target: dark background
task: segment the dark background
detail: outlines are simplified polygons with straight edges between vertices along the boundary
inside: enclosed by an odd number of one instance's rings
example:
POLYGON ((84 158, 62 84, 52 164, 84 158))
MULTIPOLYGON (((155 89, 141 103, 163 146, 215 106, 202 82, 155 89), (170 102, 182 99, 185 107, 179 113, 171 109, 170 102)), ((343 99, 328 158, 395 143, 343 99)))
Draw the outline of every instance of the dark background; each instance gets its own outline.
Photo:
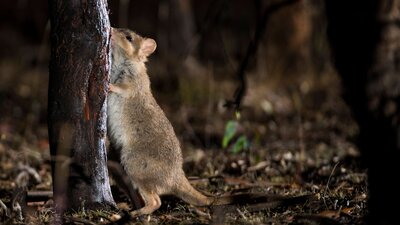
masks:
MULTIPOLYGON (((348 224, 362 224, 366 211, 367 192, 365 168, 360 164, 359 153, 354 143, 358 128, 342 98, 340 81, 333 66, 326 33, 327 23, 323 1, 312 0, 302 1, 285 6, 271 14, 255 54, 251 59, 246 73, 247 89, 241 105, 240 119, 236 120, 234 110, 223 106, 227 100, 231 100, 238 85, 237 71, 245 56, 249 44, 254 38, 257 26, 265 9, 278 1, 238 1, 210 0, 186 1, 165 1, 109 0, 110 21, 113 27, 128 27, 141 35, 155 39, 158 45, 156 52, 149 58, 148 69, 154 95, 172 123, 183 147, 185 162, 185 170, 189 176, 213 177, 217 176, 238 178, 237 184, 231 181, 224 185, 198 185, 211 192, 252 187, 247 182, 268 193, 295 195, 302 193, 318 193, 324 197, 302 208, 281 209, 285 214, 272 216, 268 214, 249 214, 246 223, 258 218, 265 222, 269 218, 286 225, 291 215, 306 214, 316 215, 348 224), (222 148, 221 144, 228 121, 236 121, 235 136, 228 147, 222 148), (242 134, 248 139, 249 147, 234 153, 235 141, 242 134), (338 216, 330 215, 339 210, 338 216)), ((5 198, 16 182, 15 178, 21 170, 18 164, 29 165, 39 173, 42 178, 40 182, 27 181, 31 190, 49 190, 51 185, 50 166, 46 161, 49 157, 47 126, 47 96, 49 49, 49 29, 47 1, 20 0, 12 1, 0 1, 0 155, 1 189, 6 190, 0 198, 5 198)), ((161 210, 176 212, 176 208, 164 206, 161 210)))

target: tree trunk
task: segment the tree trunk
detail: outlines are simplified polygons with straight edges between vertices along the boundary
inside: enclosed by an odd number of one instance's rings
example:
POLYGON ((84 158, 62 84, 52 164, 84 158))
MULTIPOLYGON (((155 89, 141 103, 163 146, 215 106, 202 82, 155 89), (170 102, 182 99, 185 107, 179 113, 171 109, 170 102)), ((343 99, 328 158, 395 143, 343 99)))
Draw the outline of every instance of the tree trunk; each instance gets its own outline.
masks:
POLYGON ((360 128, 359 141, 359 146, 368 170, 369 192, 370 196, 368 204, 369 208, 368 224, 387 225, 398 224, 397 205, 400 200, 400 196, 397 192, 397 174, 400 157, 400 120, 399 116, 400 98, 400 47, 399 43, 400 39, 400 22, 399 0, 372 0, 364 1, 326 0, 328 27, 328 35, 333 52, 336 67, 342 79, 344 88, 344 97, 351 108, 360 128))
POLYGON ((59 213, 67 209, 91 209, 115 206, 110 187, 107 168, 105 143, 106 129, 106 99, 108 88, 110 61, 109 47, 110 41, 110 26, 106 0, 71 0, 65 1, 49 0, 49 4, 51 28, 51 52, 48 106, 48 116, 50 148, 53 161, 52 166, 54 199, 59 213))

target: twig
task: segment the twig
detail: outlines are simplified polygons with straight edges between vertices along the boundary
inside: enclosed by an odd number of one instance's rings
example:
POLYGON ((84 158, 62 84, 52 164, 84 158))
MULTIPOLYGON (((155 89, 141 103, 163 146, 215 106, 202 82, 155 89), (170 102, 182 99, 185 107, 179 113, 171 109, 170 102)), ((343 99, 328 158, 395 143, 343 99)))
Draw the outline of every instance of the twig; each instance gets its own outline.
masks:
POLYGON ((27 186, 31 177, 32 177, 34 181, 36 184, 41 182, 41 178, 38 172, 32 167, 28 165, 22 164, 24 163, 19 162, 17 165, 19 171, 20 171, 18 175, 16 176, 15 181, 18 187, 23 187, 27 186))
POLYGON ((26 201, 29 202, 35 202, 46 201, 52 198, 53 198, 53 192, 51 191, 29 191, 27 192, 26 201))
POLYGON ((326 198, 327 191, 329 190, 329 184, 334 172, 335 171, 337 166, 338 166, 339 162, 337 162, 333 168, 331 172, 326 185, 325 188, 324 192, 323 197, 322 197, 326 208, 328 208, 326 202, 325 198, 326 198))
POLYGON ((26 192, 26 188, 24 187, 19 187, 14 190, 11 203, 12 213, 13 211, 18 219, 18 220, 23 221, 23 215, 22 210, 24 209, 20 206, 22 205, 25 209, 26 203, 25 196, 26 192))
POLYGON ((17 218, 19 221, 23 221, 24 219, 23 215, 22 214, 22 209, 20 204, 18 203, 20 202, 14 202, 12 206, 13 211, 16 213, 17 217, 17 218))
POLYGON ((247 70, 250 59, 252 59, 256 52, 258 48, 261 38, 265 31, 266 25, 271 15, 275 12, 286 6, 287 6, 298 2, 302 0, 287 0, 272 5, 266 8, 261 19, 257 21, 256 29, 254 39, 250 41, 244 58, 237 72, 237 77, 239 81, 239 85, 235 91, 234 95, 233 100, 227 100, 224 107, 233 108, 239 110, 243 98, 246 91, 247 85, 245 77, 245 74, 247 70))
POLYGON ((9 217, 9 211, 7 207, 0 198, 0 212, 4 210, 5 212, 5 216, 8 217, 9 217))
POLYGON ((245 209, 249 212, 253 212, 268 209, 272 209, 281 206, 289 206, 293 205, 304 204, 306 201, 314 199, 315 195, 313 194, 308 194, 310 195, 306 195, 291 197, 277 196, 276 199, 272 198, 268 201, 250 205, 245 209))
POLYGON ((15 183, 16 183, 18 187, 26 187, 28 184, 29 179, 29 175, 28 172, 23 170, 24 171, 22 171, 17 175, 15 179, 15 183))
POLYGON ((243 212, 238 208, 236 208, 236 210, 243 219, 245 220, 249 219, 245 216, 244 212, 243 212))

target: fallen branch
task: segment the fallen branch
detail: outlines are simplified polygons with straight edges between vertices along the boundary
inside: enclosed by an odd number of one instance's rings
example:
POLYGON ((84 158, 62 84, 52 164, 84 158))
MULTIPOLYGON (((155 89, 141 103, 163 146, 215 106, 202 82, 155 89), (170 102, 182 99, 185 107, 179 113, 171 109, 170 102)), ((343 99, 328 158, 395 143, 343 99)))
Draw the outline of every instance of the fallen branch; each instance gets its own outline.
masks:
POLYGON ((53 198, 53 192, 51 191, 29 191, 27 192, 26 201, 29 202, 45 202, 53 198))

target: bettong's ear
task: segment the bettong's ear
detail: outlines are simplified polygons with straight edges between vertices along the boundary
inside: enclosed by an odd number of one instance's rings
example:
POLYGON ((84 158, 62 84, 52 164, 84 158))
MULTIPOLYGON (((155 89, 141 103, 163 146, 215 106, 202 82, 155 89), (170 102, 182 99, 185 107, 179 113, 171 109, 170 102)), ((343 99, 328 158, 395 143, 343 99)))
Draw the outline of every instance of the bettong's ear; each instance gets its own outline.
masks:
POLYGON ((142 41, 140 50, 142 54, 143 55, 147 57, 148 56, 154 52, 157 46, 156 41, 150 38, 146 38, 142 41))

